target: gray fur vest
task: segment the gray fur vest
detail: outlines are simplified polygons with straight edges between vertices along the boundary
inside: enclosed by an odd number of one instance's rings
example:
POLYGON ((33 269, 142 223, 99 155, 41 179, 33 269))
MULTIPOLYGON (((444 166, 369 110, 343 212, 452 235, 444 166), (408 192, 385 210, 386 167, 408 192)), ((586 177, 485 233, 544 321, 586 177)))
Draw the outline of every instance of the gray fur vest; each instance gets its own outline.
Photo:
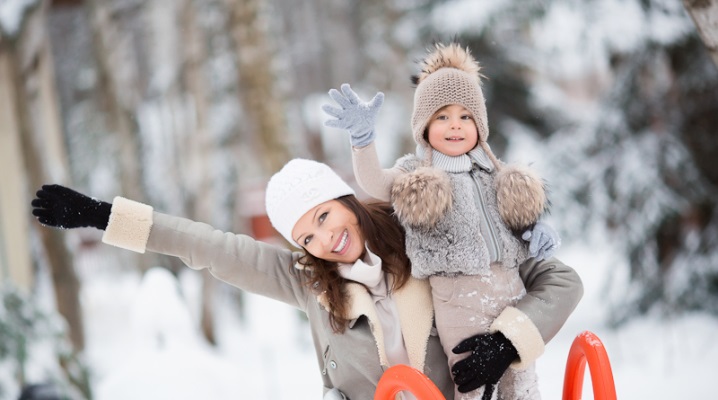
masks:
POLYGON ((439 171, 432 167, 422 167, 422 160, 413 153, 399 159, 396 165, 407 171, 408 176, 414 175, 421 177, 408 184, 406 179, 396 181, 392 192, 392 200, 397 210, 407 210, 400 202, 407 196, 407 185, 415 185, 411 196, 414 203, 411 211, 397 214, 406 232, 406 245, 407 253, 412 263, 412 275, 418 278, 425 278, 432 275, 485 275, 490 273, 491 259, 487 243, 480 230, 482 214, 478 201, 483 201, 491 222, 495 236, 499 243, 499 260, 505 268, 515 268, 528 258, 528 243, 515 236, 503 221, 498 207, 495 181, 497 170, 488 171, 474 164, 473 174, 479 178, 481 197, 476 189, 477 183, 469 172, 453 173, 439 171), (448 175, 451 194, 436 188, 443 185, 448 190, 449 186, 439 183, 432 187, 431 179, 446 179, 448 175), (424 225, 413 223, 412 218, 421 215, 421 219, 430 214, 434 220, 424 225), (398 196, 397 186, 402 186, 403 192, 398 196))

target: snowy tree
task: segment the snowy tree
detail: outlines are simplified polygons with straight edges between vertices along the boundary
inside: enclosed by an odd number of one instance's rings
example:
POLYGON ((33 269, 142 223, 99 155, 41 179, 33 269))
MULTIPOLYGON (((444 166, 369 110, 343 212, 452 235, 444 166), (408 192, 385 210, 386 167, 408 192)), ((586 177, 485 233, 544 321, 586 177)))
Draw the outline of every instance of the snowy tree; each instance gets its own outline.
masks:
POLYGON ((539 152, 529 160, 542 168, 552 188, 553 218, 570 240, 587 236, 595 228, 612 239, 621 253, 616 254, 617 265, 627 259, 630 289, 616 293, 614 323, 658 308, 666 312, 690 309, 707 309, 718 313, 716 246, 718 223, 715 195, 718 188, 714 159, 718 145, 714 130, 718 123, 718 73, 682 4, 662 0, 617 2, 608 0, 586 3, 556 0, 549 2, 497 2, 492 8, 472 6, 468 2, 441 3, 432 12, 432 28, 448 37, 458 25, 462 39, 470 43, 488 78, 485 84, 492 135, 488 141, 509 158, 512 153, 511 144, 526 137, 539 152), (447 27, 442 22, 455 17, 459 22, 447 27), (466 7, 454 8, 459 3, 466 7))
MULTIPOLYGON (((553 135, 546 148, 547 154, 557 154, 551 161, 559 218, 578 222, 566 232, 574 235, 582 233, 581 224, 591 220, 605 229, 603 233, 612 237, 629 262, 630 290, 623 291, 617 299, 614 322, 624 321, 635 313, 644 313, 657 309, 668 312, 690 309, 707 309, 718 313, 718 296, 715 285, 718 272, 714 248, 718 240, 716 210, 716 166, 706 160, 713 158, 718 147, 714 128, 718 122, 718 74, 684 10, 678 5, 669 2, 654 1, 638 3, 624 11, 632 20, 610 26, 602 21, 603 17, 584 13, 586 26, 591 27, 590 20, 596 21, 594 29, 581 34, 588 39, 588 53, 595 51, 594 63, 605 66, 604 71, 586 70, 604 77, 606 84, 593 104, 576 114, 563 113, 568 124, 553 135), (566 206, 576 202, 584 207, 566 206)), ((571 110, 573 99, 567 96, 557 102, 545 101, 543 110, 571 110)), ((617 4, 607 2, 597 10, 606 12, 605 18, 615 20, 617 4)))
POLYGON ((67 333, 63 318, 53 311, 44 309, 37 300, 10 283, 6 283, 0 286, 0 398, 16 398, 21 388, 33 385, 51 385, 55 394, 66 399, 78 400, 91 398, 87 366, 76 356, 66 338, 67 333), (7 376, 16 377, 15 381, 4 381, 7 376))
MULTIPOLYGON (((620 307, 616 322, 650 310, 710 309, 717 313, 715 244, 718 239, 718 218, 714 198, 718 181, 715 134, 718 75, 710 57, 711 46, 697 12, 702 2, 677 3, 666 0, 600 0, 586 3, 573 0, 476 2, 472 0, 435 1, 421 0, 347 2, 270 0, 248 2, 217 0, 93 0, 52 2, 49 25, 71 176, 78 189, 107 200, 118 194, 152 204, 157 210, 205 221, 225 231, 250 232, 247 216, 262 211, 261 192, 254 190, 289 157, 300 156, 329 160, 346 169, 347 137, 323 132, 317 103, 327 101, 326 91, 346 81, 367 94, 380 89, 388 93, 383 113, 391 119, 378 139, 393 143, 389 160, 414 148, 408 130, 413 91, 408 76, 416 72, 414 63, 434 41, 458 40, 470 47, 483 68, 492 146, 499 157, 534 163, 549 181, 554 208, 550 218, 568 241, 586 239, 596 232, 613 239, 618 251, 616 277, 628 274, 630 289, 611 297, 620 307)), ((134 257, 117 251, 110 260, 124 267, 164 265, 175 271, 181 267, 177 259, 134 257)), ((78 249, 97 243, 100 236, 81 232, 78 249)), ((207 276, 207 294, 214 282, 207 276)))
MULTIPOLYGON (((39 264, 51 270, 57 307, 69 324, 69 334, 76 351, 84 347, 83 319, 78 297, 79 282, 72 265, 72 258, 60 233, 34 229, 28 234, 27 225, 16 220, 18 214, 30 217, 29 200, 35 189, 47 182, 66 182, 69 178, 61 121, 56 98, 57 92, 47 22, 47 3, 35 1, 12 1, 0 3, 0 74, 5 109, 12 111, 3 115, 3 140, 5 145, 15 152, 9 161, 23 166, 22 170, 14 172, 8 186, 19 191, 10 196, 2 194, 3 201, 11 200, 0 211, 0 220, 17 223, 16 234, 32 237, 40 243, 33 255, 39 264)), ((7 240, 7 244, 20 246, 9 251, 13 265, 7 265, 4 259, 2 269, 23 269, 25 277, 33 276, 32 266, 11 254, 16 251, 31 252, 27 242, 7 240)), ((34 286, 32 279, 18 279, 17 283, 29 288, 34 286)), ((21 274, 12 274, 17 278, 21 274)))
MULTIPOLYGON (((17 57, 13 73, 2 76, 2 94, 21 87, 18 112, 1 110, 17 140, 34 140, 22 146, 24 161, 6 159, 9 147, 0 148, 1 162, 17 170, 18 179, 0 189, 1 194, 22 190, 26 178, 31 189, 50 180, 71 184, 79 190, 108 201, 118 194, 153 205, 158 210, 206 222, 222 230, 254 233, 247 217, 264 212, 261 193, 265 177, 290 157, 299 156, 328 161, 339 170, 350 170, 347 136, 325 130, 319 104, 328 101, 327 90, 348 81, 364 96, 382 89, 387 95, 378 137, 388 162, 415 147, 408 131, 413 92, 408 76, 416 72, 414 63, 434 41, 461 40, 482 64, 491 135, 488 140, 501 159, 533 163, 549 182, 553 207, 549 222, 561 230, 565 243, 610 238, 616 250, 610 301, 614 303, 613 323, 625 321, 638 313, 706 309, 718 314, 717 208, 718 166, 714 161, 717 148, 718 75, 715 63, 715 0, 674 2, 667 0, 543 0, 478 2, 474 0, 412 0, 339 2, 328 0, 150 0, 65 0, 61 1, 5 0, 0 6, 21 5, 29 10, 38 5, 48 18, 30 24, 25 19, 12 31, 49 29, 48 40, 24 42, 0 36, 0 57, 30 53, 36 43, 50 42, 37 57, 17 57), (53 78, 57 84, 57 95, 50 89, 53 78)), ((79 312, 80 283, 73 279, 73 253, 92 271, 147 269, 158 264, 178 272, 179 260, 106 248, 94 255, 101 231, 58 232, 42 228, 32 239, 46 249, 33 253, 35 265, 60 264, 66 268, 51 275, 66 286, 57 293, 74 295, 74 303, 57 304, 62 313, 79 312)), ((218 282, 205 273, 201 322, 205 338, 212 342, 212 296, 218 282)), ((14 207, 3 203, 2 222, 24 238, 28 233, 8 215, 26 206, 25 194, 12 193, 14 207)), ((584 265, 573 265, 580 272, 592 267, 589 254, 584 265)))

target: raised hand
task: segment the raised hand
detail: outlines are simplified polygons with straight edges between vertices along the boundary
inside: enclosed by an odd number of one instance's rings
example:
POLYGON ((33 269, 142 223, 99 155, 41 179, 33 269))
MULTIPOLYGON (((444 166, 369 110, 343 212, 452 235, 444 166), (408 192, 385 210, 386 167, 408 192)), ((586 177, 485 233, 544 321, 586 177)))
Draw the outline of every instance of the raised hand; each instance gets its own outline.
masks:
POLYGON ((529 242, 529 250, 530 256, 535 258, 538 261, 551 258, 556 251, 561 247, 561 240, 557 232, 549 225, 540 221, 534 225, 533 229, 523 233, 522 239, 529 242))
POLYGON ((451 370, 453 378, 459 392, 467 393, 486 385, 482 399, 490 399, 495 387, 502 376, 511 363, 519 359, 518 352, 512 343, 500 331, 489 334, 479 334, 464 340, 451 351, 456 354, 472 351, 470 355, 454 364, 451 370))
POLYGON ((363 147, 368 145, 373 142, 375 135, 375 123, 378 112, 382 105, 384 100, 384 93, 378 92, 371 101, 365 102, 359 98, 357 94, 346 83, 341 85, 341 93, 335 89, 331 89, 329 92, 330 97, 340 106, 339 108, 326 104, 322 106, 323 111, 331 116, 337 118, 325 121, 324 125, 349 131, 352 146, 359 147, 363 147))
POLYGON ((111 211, 111 204, 91 198, 85 195, 63 186, 54 184, 52 185, 43 185, 41 189, 37 191, 36 198, 32 200, 31 204, 33 208, 32 213, 38 219, 41 224, 62 229, 85 227, 93 227, 102 230, 106 229, 111 211))

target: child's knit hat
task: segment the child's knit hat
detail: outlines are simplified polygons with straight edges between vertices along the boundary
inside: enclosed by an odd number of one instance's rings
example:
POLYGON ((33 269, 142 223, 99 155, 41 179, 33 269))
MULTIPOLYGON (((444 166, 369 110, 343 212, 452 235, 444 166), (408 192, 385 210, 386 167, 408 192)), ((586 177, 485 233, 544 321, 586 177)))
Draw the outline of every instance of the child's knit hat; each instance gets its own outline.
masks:
POLYGON ((271 177, 267 185, 265 197, 266 211, 272 226, 290 243, 301 246, 294 241, 291 234, 294 226, 305 213, 321 203, 347 195, 355 195, 355 191, 329 167, 325 164, 310 160, 297 158, 290 161, 278 172, 271 177))
POLYGON ((421 146, 425 147, 427 156, 431 155, 431 146, 424 138, 424 132, 432 115, 444 106, 458 104, 464 107, 473 115, 478 131, 479 144, 499 170, 500 166, 498 161, 486 143, 489 133, 486 107, 481 85, 480 65, 472 56, 468 48, 464 49, 457 43, 452 43, 448 45, 437 43, 434 49, 420 62, 421 70, 417 75, 412 76, 413 83, 417 85, 414 97, 414 108, 411 121, 414 139, 421 146))
POLYGON ((494 155, 487 143, 489 133, 486 107, 481 85, 480 67, 468 50, 463 48, 457 42, 447 45, 437 44, 421 63, 421 72, 411 78, 417 86, 414 98, 414 108, 412 118, 412 129, 415 141, 425 152, 424 161, 425 165, 398 177, 392 185, 391 198, 397 216, 405 225, 431 230, 453 205, 453 192, 450 179, 444 171, 440 171, 432 165, 432 147, 423 136, 432 115, 445 106, 455 104, 465 107, 472 115, 477 126, 478 144, 495 167, 493 183, 499 213, 507 227, 516 233, 522 233, 536 222, 548 206, 543 180, 529 168, 516 164, 503 165, 494 155))

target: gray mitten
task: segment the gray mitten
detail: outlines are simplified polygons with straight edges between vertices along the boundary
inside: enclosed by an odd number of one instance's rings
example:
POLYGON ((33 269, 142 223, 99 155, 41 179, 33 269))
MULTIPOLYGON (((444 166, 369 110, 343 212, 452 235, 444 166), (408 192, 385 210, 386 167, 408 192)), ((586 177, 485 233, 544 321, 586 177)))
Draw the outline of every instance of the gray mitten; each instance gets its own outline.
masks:
POLYGON ((383 103, 384 95, 382 92, 378 92, 371 101, 365 102, 359 98, 357 94, 346 83, 341 85, 341 93, 335 89, 331 89, 329 92, 330 97, 341 107, 339 108, 326 104, 321 107, 325 113, 336 118, 325 122, 325 126, 348 130, 351 136, 351 144, 355 147, 363 147, 368 145, 373 142, 375 135, 375 123, 377 114, 383 103))
POLYGON ((538 261, 551 258, 556 251, 561 247, 561 240, 557 232, 549 225, 540 221, 534 225, 533 229, 523 233, 522 239, 526 241, 530 241, 529 248, 530 256, 535 258, 538 261))

